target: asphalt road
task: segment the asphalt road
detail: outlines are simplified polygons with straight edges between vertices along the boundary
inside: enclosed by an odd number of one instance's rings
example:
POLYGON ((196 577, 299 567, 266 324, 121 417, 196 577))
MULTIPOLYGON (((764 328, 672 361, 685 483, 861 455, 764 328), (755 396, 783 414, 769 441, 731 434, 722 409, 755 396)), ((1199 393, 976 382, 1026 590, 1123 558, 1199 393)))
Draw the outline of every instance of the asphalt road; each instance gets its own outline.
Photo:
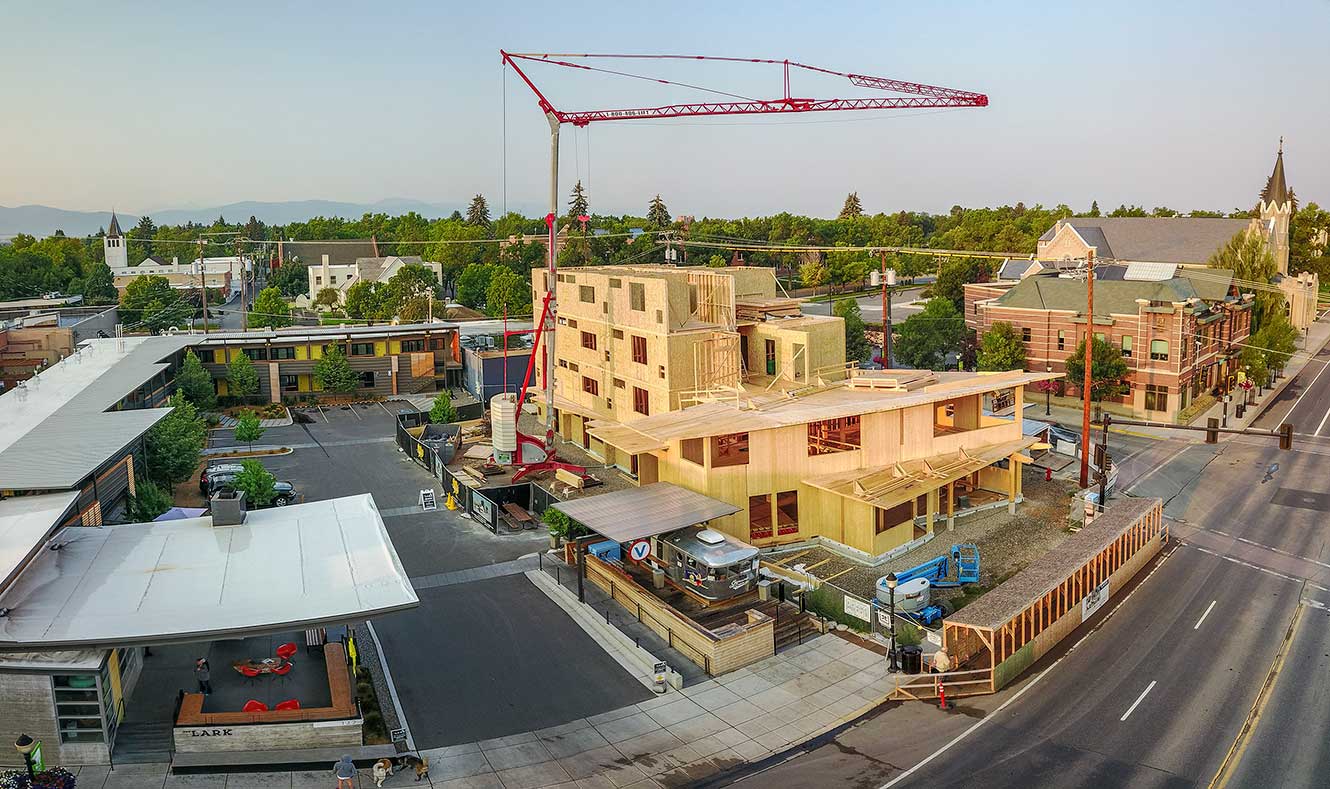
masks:
MULTIPOLYGON (((1324 786, 1330 754, 1323 741, 1330 719, 1328 669, 1330 663, 1330 562, 1325 527, 1330 521, 1330 497, 1323 474, 1330 443, 1306 438, 1284 453, 1268 440, 1242 437, 1212 446, 1177 440, 1154 441, 1115 435, 1110 442, 1121 464, 1123 494, 1163 498, 1177 546, 1103 624, 1044 673, 1039 665, 1022 682, 966 711, 966 726, 983 725, 909 776, 903 773, 929 755, 920 751, 920 729, 899 712, 917 704, 888 710, 843 732, 832 741, 742 782, 775 786, 1028 787, 1163 787, 1208 785, 1233 751, 1230 787, 1324 786), (1289 651, 1248 734, 1243 728, 1279 653, 1289 651), (1290 644, 1283 641, 1296 615, 1298 622, 1290 644), (850 745, 873 742, 871 752, 850 745), (1006 708, 992 711, 1024 689, 1006 708)), ((1265 418, 1277 424, 1292 410, 1301 423, 1319 422, 1330 409, 1330 374, 1314 380, 1325 367, 1315 363, 1293 383, 1279 410, 1265 418)), ((956 736, 952 721, 927 723, 936 752, 956 736)))
POLYGON ((628 674, 525 576, 515 575, 419 591, 421 608, 376 619, 374 625, 388 658, 417 747, 424 749, 477 741, 553 726, 646 700, 652 693, 628 674))
POLYGON ((1265 429, 1274 429, 1284 422, 1293 422, 1295 434, 1330 437, 1330 374, 1325 374, 1325 370, 1330 366, 1330 344, 1313 358, 1300 374, 1296 376, 1254 423, 1254 427, 1265 429))

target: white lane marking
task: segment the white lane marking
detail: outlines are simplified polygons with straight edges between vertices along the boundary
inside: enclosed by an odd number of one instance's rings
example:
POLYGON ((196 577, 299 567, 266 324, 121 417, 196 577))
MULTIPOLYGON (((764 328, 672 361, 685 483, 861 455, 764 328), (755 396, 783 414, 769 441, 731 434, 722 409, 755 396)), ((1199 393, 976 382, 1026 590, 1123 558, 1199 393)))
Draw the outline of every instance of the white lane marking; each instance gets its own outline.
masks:
MULTIPOLYGON (((1323 363, 1322 368, 1312 380, 1311 383, 1296 399, 1293 405, 1286 414, 1284 418, 1285 421, 1291 421, 1291 415, 1303 399, 1314 387, 1320 376, 1325 373, 1326 369, 1330 368, 1330 364, 1323 363)), ((1306 363, 1316 361, 1315 356, 1311 356, 1306 363)))
POLYGON ((1330 610, 1330 606, 1317 600, 1303 597, 1300 602, 1319 610, 1330 610))
POLYGON ((1194 626, 1193 630, 1198 630, 1201 625, 1215 606, 1218 601, 1212 601, 1194 626))
POLYGON ((1316 564, 1323 567, 1330 568, 1330 563, 1326 563, 1283 550, 1241 537, 1235 537, 1235 540, 1279 554, 1316 564))
POLYGON ((1124 722, 1136 708, 1144 699, 1149 692, 1156 686, 1157 682, 1152 680, 1150 683, 1135 701, 1120 718, 1120 722, 1124 722))
POLYGON ((1192 447, 1191 443, 1186 445, 1168 457, 1149 471, 1131 482, 1124 490, 1124 492, 1129 492, 1135 488, 1151 476, 1160 471, 1168 464, 1192 447))
POLYGON ((1160 554, 1158 562, 1141 581, 1110 609, 1103 619, 1048 667, 1031 679, 1027 685, 993 711, 916 764, 880 787, 878 789, 890 789, 950 749, 985 724, 992 720, 1005 708, 1038 683, 1064 660, 1076 651, 1079 646, 1111 620, 1114 614, 1134 596, 1140 588, 1144 587, 1176 549, 1160 554))
POLYGON ((1217 558, 1255 570, 1259 572, 1290 581, 1300 583, 1306 583, 1310 588, 1330 592, 1329 588, 1312 583, 1304 578, 1300 578, 1276 572, 1260 566, 1198 546, 1183 543, 1184 547, 1189 547, 1217 558))

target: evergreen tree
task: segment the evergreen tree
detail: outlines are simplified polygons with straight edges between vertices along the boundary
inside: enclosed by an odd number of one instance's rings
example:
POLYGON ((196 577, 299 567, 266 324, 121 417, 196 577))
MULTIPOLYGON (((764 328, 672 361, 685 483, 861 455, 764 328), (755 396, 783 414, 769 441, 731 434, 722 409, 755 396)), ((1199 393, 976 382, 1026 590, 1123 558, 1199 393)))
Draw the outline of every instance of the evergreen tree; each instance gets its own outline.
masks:
POLYGON ((571 194, 568 217, 570 222, 576 221, 578 217, 584 215, 589 216, 589 204, 580 178, 576 183, 571 194))
POLYGON ((113 275, 109 267, 103 262, 94 262, 88 265, 86 274, 77 292, 84 297, 86 302, 93 304, 103 304, 112 303, 116 300, 118 293, 114 285, 113 275))
POLYGON ((654 227, 660 229, 666 229, 671 223, 671 214, 659 194, 658 194, 650 201, 646 219, 648 223, 654 227))
POLYGON ((997 371, 1024 370, 1026 357, 1024 345, 1020 334, 1011 323, 999 321, 994 323, 991 329, 983 334, 979 344, 977 364, 980 371, 997 371))
POLYGON ((863 215, 863 209, 859 198, 856 192, 852 192, 847 197, 845 201, 838 217, 840 219, 855 218, 863 215))
POLYGON ((204 368, 192 349, 188 349, 180 370, 176 377, 176 386, 186 399, 201 410, 209 410, 216 406, 216 397, 212 377, 204 368))
POLYGON ((355 391, 359 384, 359 376, 353 369, 341 349, 336 347, 332 347, 325 351, 322 357, 315 365, 313 375, 325 391, 341 394, 347 394, 355 391))
POLYGON ((146 464, 151 478, 170 491, 177 484, 190 478, 199 466, 202 450, 206 442, 206 425, 198 416, 195 407, 187 401, 182 393, 176 392, 170 399, 171 412, 152 427, 145 436, 145 448, 146 464))
POLYGON ((227 373, 228 395, 244 400, 258 394, 260 387, 258 374, 247 354, 242 351, 234 356, 228 367, 227 373))
MULTIPOLYGON (((1129 374, 1129 368, 1118 347, 1110 344, 1105 340, 1096 337, 1093 341, 1092 362, 1091 401, 1099 401, 1120 396, 1127 391, 1126 380, 1129 374)), ((1082 340, 1071 357, 1066 360, 1066 383, 1080 390, 1084 384, 1084 375, 1085 341, 1082 340)))
POLYGON ((845 325, 845 344, 847 361, 865 362, 871 357, 872 349, 865 335, 865 326, 857 300, 850 298, 843 298, 836 302, 834 309, 834 314, 842 318, 845 325))
POLYGON ((472 200, 468 208, 466 219, 466 224, 477 227, 489 228, 491 224, 490 212, 486 200, 483 195, 477 194, 472 200))
POLYGON ((260 292, 254 303, 254 310, 249 313, 249 323, 251 327, 258 327, 279 328, 292 325, 293 321, 290 315, 290 308, 278 288, 270 286, 260 292))
POLYGON ((153 251, 152 239, 158 229, 150 216, 142 216, 136 226, 129 231, 128 235, 132 243, 132 247, 135 251, 129 255, 129 265, 136 265, 144 259, 152 255, 153 251))
POLYGON ((1087 216, 1095 218, 1101 217, 1101 211, 1097 202, 1097 200, 1093 200, 1092 204, 1087 216))
POLYGON ((430 413, 430 422, 435 423, 451 423, 457 421, 458 416, 451 399, 450 391, 444 390, 438 393, 434 399, 430 413))

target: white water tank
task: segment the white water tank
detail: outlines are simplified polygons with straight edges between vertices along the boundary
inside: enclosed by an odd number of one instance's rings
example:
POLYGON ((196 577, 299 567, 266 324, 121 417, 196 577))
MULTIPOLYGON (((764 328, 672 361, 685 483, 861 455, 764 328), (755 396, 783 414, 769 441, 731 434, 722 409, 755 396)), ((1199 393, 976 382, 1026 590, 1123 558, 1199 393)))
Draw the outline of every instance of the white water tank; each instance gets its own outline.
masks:
POLYGON ((515 393, 503 393, 493 397, 491 401, 491 414, 492 444, 496 453, 514 453, 517 449, 517 402, 515 393))
MULTIPOLYGON (((930 586, 927 578, 916 578, 898 585, 895 591, 895 605, 897 612, 914 613, 930 604, 930 586)), ((876 597, 883 606, 889 605, 892 595, 886 586, 884 577, 877 582, 876 597)))

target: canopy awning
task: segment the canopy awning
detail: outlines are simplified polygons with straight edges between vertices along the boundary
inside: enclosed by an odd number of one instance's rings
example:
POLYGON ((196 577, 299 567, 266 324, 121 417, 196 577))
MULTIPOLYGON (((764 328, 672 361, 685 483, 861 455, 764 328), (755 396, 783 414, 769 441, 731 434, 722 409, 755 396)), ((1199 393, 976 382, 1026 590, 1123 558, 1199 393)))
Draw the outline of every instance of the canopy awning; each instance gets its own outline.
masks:
POLYGON ((592 426, 589 432, 591 436, 620 451, 633 455, 651 451, 664 450, 668 445, 664 442, 646 435, 627 426, 613 423, 602 426, 592 426))
POLYGON ((740 508, 669 483, 658 482, 643 486, 552 504, 554 508, 608 539, 622 543, 670 532, 736 513, 740 508))
POLYGON ((806 484, 883 509, 890 509, 971 474, 1005 458, 1016 457, 1019 463, 1029 461, 1019 453, 1036 442, 1034 438, 1026 437, 1021 439, 972 450, 962 450, 929 458, 808 478, 802 481, 806 484))
POLYGON ((267 634, 358 620, 419 605, 417 597, 393 547, 372 497, 367 494, 249 513, 244 525, 215 527, 210 517, 96 528, 74 527, 61 530, 0 596, 0 651, 60 650, 174 643, 267 634))

